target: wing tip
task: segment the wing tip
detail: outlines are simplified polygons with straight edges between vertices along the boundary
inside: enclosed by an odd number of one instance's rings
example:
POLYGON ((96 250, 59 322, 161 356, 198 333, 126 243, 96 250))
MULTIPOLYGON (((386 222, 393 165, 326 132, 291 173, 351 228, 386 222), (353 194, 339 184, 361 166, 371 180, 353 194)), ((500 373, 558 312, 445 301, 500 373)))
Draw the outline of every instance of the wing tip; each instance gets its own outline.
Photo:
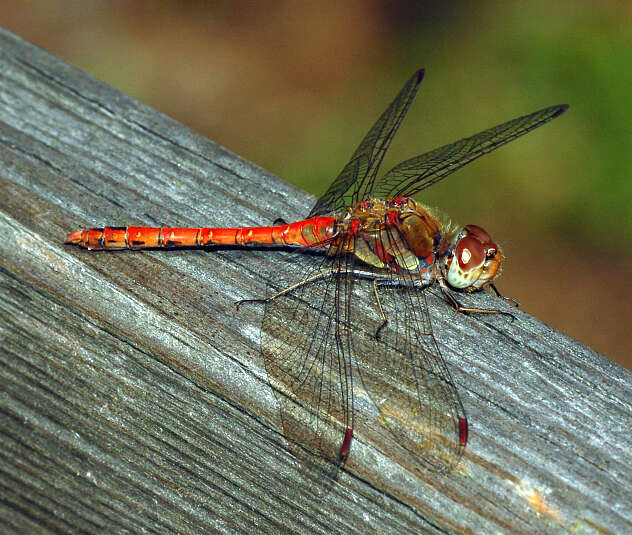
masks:
POLYGON ((569 106, 568 104, 560 104, 552 107, 557 110, 553 113, 552 118, 555 118, 562 114, 566 111, 568 110, 569 106))
POLYGON ((424 77, 425 73, 425 68, 420 68, 415 74, 415 75, 417 78, 417 84, 420 84, 424 77))
POLYGON ((561 115, 568 110, 569 106, 568 104, 560 104, 551 106, 542 110, 541 111, 547 114, 549 118, 546 120, 551 120, 561 115))

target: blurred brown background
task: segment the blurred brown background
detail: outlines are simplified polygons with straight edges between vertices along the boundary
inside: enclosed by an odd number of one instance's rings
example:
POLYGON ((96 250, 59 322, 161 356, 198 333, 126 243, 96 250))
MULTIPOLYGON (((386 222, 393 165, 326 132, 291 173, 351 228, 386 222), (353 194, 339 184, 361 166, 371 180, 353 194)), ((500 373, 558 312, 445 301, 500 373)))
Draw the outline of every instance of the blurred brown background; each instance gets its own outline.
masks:
POLYGON ((420 197, 460 222, 482 224, 504 247, 507 260, 499 286, 504 293, 520 300, 522 308, 630 368, 632 364, 629 308, 632 295, 632 216, 632 2, 566 1, 409 2, 321 0, 317 2, 173 1, 169 2, 90 0, 81 2, 44 0, 0 4, 1 25, 102 80, 169 115, 250 160, 313 193, 322 193, 344 164, 370 126, 416 67, 427 67, 426 78, 386 161, 385 166, 551 104, 568 103, 572 106, 564 116, 462 170, 420 197))

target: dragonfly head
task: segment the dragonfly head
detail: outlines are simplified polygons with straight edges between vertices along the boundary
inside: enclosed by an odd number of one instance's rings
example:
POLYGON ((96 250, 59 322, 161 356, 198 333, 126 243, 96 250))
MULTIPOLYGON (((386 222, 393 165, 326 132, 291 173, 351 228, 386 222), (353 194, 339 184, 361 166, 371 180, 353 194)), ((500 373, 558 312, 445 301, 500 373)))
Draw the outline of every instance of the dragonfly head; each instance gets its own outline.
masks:
POLYGON ((473 225, 467 225, 458 235, 452 254, 447 257, 445 267, 445 278, 451 287, 471 292, 478 290, 490 284, 499 273, 502 259, 502 254, 500 248, 493 241, 487 232, 479 226, 473 225))

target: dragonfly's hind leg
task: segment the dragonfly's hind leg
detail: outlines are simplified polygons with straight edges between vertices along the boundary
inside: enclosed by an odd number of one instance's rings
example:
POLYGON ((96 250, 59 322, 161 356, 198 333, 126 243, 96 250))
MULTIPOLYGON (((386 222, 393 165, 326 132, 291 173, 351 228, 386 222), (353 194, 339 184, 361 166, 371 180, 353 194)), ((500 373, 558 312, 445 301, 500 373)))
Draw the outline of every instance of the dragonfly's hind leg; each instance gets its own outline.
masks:
POLYGON ((295 289, 300 287, 306 284, 330 275, 339 271, 336 269, 330 269, 318 273, 312 276, 298 282, 266 298, 248 299, 244 299, 234 302, 237 308, 244 303, 267 303, 290 292, 295 289))
POLYGON ((455 309, 457 312, 466 313, 476 313, 495 314, 509 316, 512 320, 515 320, 515 316, 508 312, 502 311, 498 309, 488 309, 468 307, 464 307, 449 290, 446 283, 443 279, 438 279, 441 291, 448 301, 455 309))

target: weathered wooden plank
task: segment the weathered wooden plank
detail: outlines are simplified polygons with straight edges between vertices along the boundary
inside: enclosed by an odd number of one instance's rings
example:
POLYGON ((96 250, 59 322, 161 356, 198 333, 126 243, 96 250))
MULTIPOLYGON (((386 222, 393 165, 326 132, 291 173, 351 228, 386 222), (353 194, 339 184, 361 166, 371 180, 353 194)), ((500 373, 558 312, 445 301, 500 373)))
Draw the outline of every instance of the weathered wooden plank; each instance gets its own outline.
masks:
MULTIPOLYGON (((262 310, 256 306, 233 307, 235 300, 264 294, 265 274, 283 266, 272 252, 235 250, 93 253, 62 245, 68 231, 105 224, 229 225, 269 223, 279 216, 295 219, 307 213, 314 199, 233 154, 4 31, 0 35, 0 302, 1 515, 5 532, 90 532, 347 533, 624 533, 632 530, 630 425, 632 377, 628 371, 518 310, 516 319, 459 316, 434 296, 429 296, 437 338, 460 391, 471 422, 470 443, 459 469, 444 477, 412 470, 389 457, 388 446, 359 435, 338 485, 323 499, 307 493, 282 436, 277 404, 257 348, 262 310)), ((492 296, 474 296, 470 299, 483 307, 504 307, 492 296)))

